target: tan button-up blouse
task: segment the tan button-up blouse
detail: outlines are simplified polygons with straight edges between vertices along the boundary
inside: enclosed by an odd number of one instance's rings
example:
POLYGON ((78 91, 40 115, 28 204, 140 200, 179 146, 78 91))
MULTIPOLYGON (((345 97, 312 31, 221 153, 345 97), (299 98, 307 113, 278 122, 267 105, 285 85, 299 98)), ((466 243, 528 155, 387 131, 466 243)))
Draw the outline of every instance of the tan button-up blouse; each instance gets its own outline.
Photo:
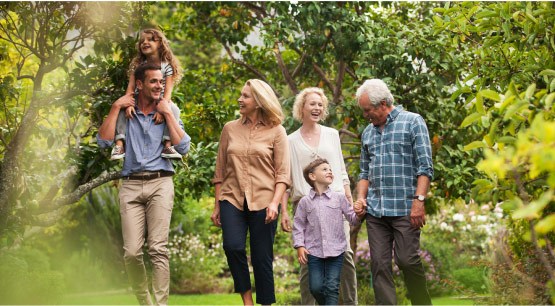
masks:
POLYGON ((221 183, 219 201, 227 200, 240 210, 243 210, 243 204, 246 197, 249 210, 255 211, 265 209, 270 203, 274 195, 276 183, 283 183, 290 187, 290 158, 286 131, 282 125, 272 126, 268 123, 260 121, 250 130, 252 123, 246 118, 241 118, 225 124, 221 134, 214 178, 212 182, 216 184, 221 183))

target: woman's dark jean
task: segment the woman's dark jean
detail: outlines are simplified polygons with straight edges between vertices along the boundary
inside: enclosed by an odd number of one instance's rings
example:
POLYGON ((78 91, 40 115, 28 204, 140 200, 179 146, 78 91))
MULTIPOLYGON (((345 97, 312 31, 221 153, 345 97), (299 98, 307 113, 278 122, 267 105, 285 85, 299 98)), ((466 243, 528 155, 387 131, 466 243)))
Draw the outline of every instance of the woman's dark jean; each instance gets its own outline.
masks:
POLYGON ((247 229, 250 234, 251 262, 252 263, 256 290, 256 303, 261 304, 268 305, 276 302, 275 297, 273 273, 273 247, 274 239, 277 227, 277 219, 265 225, 266 209, 255 211, 249 211, 245 199, 243 212, 228 201, 220 201, 220 219, 222 227, 223 239, 223 246, 234 282, 235 292, 242 293, 251 289, 250 277, 246 253, 246 247, 247 229))
POLYGON ((310 291, 320 306, 321 305, 337 305, 339 294, 339 288, 342 265, 343 265, 344 253, 336 257, 320 258, 308 254, 308 263, 309 285, 310 291))

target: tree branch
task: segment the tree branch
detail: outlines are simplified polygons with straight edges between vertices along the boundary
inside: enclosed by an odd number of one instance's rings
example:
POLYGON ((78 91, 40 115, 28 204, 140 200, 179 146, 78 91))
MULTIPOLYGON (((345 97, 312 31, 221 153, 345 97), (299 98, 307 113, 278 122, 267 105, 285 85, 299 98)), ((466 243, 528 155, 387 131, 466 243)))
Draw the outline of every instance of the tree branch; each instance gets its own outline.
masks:
POLYGON ((291 75, 292 78, 295 78, 301 70, 302 66, 304 63, 307 57, 307 53, 305 52, 303 52, 301 58, 299 62, 293 71, 293 73, 291 75))
POLYGON ((338 131, 340 135, 341 134, 346 134, 354 138, 359 139, 360 139, 360 136, 355 133, 344 128, 343 128, 338 131))
POLYGON ((276 41, 274 51, 278 65, 279 69, 280 69, 285 80, 291 90, 295 95, 299 93, 298 87, 297 86, 290 73, 288 68, 285 64, 281 53, 279 49, 279 45, 276 41))
POLYGON ((338 63, 338 70, 336 74, 335 81, 335 89, 333 92, 333 100, 336 104, 340 103, 342 99, 341 95, 342 91, 341 89, 344 78, 346 66, 346 64, 343 58, 341 58, 338 63))
POLYGON ((39 212, 44 213, 52 211, 58 209, 63 206, 77 202, 84 194, 93 189, 105 183, 122 177, 120 171, 114 171, 109 173, 105 172, 96 178, 88 182, 77 187, 75 190, 68 194, 62 196, 47 205, 39 206, 39 212))
POLYGON ((323 82, 329 89, 332 93, 334 96, 335 94, 334 88, 332 84, 325 74, 323 70, 313 61, 312 62, 313 68, 320 77, 323 82))

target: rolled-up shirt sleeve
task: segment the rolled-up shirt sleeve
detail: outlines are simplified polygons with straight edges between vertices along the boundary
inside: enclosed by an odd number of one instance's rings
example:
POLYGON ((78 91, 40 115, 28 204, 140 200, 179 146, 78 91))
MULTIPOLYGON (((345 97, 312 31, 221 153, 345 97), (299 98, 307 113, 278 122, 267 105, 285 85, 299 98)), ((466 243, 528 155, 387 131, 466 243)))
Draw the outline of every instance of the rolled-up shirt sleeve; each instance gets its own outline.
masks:
POLYGON ((424 175, 428 177, 432 180, 433 178, 433 166, 431 145, 430 141, 429 134, 426 124, 424 120, 421 116, 417 116, 415 120, 412 123, 411 135, 413 140, 413 149, 415 154, 415 158, 417 166, 416 176, 424 175))
POLYGON ((180 120, 179 118, 178 123, 180 127, 184 132, 184 137, 180 140, 179 144, 175 145, 174 147, 179 153, 183 155, 185 154, 189 151, 191 142, 191 137, 186 133, 184 129, 184 125, 181 119, 180 120))
POLYGON ((368 130, 372 126, 368 126, 363 133, 362 138, 361 144, 360 165, 360 170, 358 179, 361 180, 369 180, 369 165, 371 161, 368 154, 366 146, 368 141, 367 139, 368 137, 368 130))
POLYGON ((109 147, 113 145, 114 141, 113 139, 111 140, 107 140, 101 139, 99 135, 97 133, 96 137, 98 146, 103 149, 109 147))
POLYGON ((228 136, 228 123, 223 128, 221 133, 220 138, 217 157, 216 159, 216 163, 214 177, 212 181, 212 184, 222 183, 225 176, 226 169, 227 153, 227 147, 229 139, 228 136))
POLYGON ((280 125, 277 130, 274 142, 274 157, 275 179, 275 184, 280 183, 284 183, 287 187, 291 187, 290 155, 289 144, 287 139, 287 135, 284 127, 280 125))

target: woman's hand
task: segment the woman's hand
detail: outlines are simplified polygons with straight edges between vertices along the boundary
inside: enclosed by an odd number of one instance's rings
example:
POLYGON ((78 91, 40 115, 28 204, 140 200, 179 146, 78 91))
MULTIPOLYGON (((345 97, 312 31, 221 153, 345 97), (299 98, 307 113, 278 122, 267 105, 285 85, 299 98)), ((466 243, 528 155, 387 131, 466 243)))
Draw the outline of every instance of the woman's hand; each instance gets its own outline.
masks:
POLYGON ((214 208, 214 210, 210 218, 215 226, 220 227, 221 227, 220 216, 220 210, 219 203, 217 203, 214 208))
POLYGON ((281 226, 283 231, 287 232, 291 232, 291 228, 290 219, 286 210, 282 210, 281 213, 281 226))
POLYGON ((306 249, 305 247, 299 247, 298 249, 297 247, 298 256, 298 260, 300 264, 305 264, 309 261, 308 260, 306 255, 310 254, 306 249))
POLYGON ((278 215, 278 211, 277 208, 279 204, 270 203, 266 210, 266 216, 265 223, 267 224, 277 219, 278 215))

